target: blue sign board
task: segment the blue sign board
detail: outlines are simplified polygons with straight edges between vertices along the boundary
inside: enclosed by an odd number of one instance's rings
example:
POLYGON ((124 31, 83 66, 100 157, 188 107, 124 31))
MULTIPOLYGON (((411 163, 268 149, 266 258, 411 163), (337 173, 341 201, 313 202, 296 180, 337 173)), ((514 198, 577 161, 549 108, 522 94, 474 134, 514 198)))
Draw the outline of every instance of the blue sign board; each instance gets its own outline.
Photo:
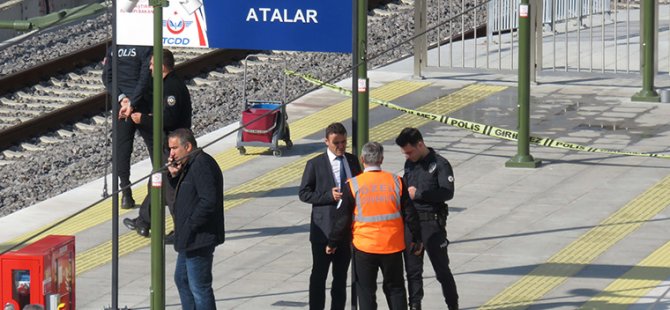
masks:
MULTIPOLYGON (((170 46, 250 49, 263 50, 283 50, 333 52, 351 53, 352 49, 352 3, 348 0, 171 0, 168 7, 163 8, 163 45, 170 46)), ((122 44, 139 45, 152 45, 152 9, 147 0, 117 0, 117 42, 122 44)))
POLYGON ((352 49, 352 6, 351 1, 344 0, 205 0, 204 5, 206 16, 208 38, 210 47, 268 50, 286 50, 336 52, 350 53, 352 49))

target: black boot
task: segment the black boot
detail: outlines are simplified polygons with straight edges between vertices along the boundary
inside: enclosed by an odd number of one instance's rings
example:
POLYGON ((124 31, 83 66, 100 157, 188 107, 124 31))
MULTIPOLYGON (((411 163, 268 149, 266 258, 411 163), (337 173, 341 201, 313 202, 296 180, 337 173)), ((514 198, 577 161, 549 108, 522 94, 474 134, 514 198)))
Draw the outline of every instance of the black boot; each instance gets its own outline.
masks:
POLYGON ((135 208, 135 202, 132 196, 132 191, 130 190, 124 190, 123 193, 121 203, 121 208, 124 209, 130 209, 135 208))
POLYGON ((421 310, 422 308, 421 309, 421 304, 419 303, 411 303, 409 309, 412 310, 421 310))
POLYGON ((140 236, 147 237, 147 239, 150 235, 149 228, 141 226, 138 226, 136 230, 136 231, 140 236))
POLYGON ((137 230, 136 219, 126 218, 122 221, 124 225, 124 226, 131 230, 137 230))

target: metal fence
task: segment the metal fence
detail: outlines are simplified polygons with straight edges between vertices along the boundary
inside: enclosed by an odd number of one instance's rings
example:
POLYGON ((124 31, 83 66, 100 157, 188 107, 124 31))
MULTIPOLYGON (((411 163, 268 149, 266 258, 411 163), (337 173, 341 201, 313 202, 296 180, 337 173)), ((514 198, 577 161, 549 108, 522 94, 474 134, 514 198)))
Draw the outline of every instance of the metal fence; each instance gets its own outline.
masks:
MULTIPOLYGON (((640 40, 642 16, 638 1, 624 0, 530 0, 532 16, 536 17, 531 27, 534 44, 531 48, 531 54, 538 74, 549 71, 560 72, 592 72, 604 74, 619 73, 639 73, 641 48, 640 40)), ((439 67, 500 71, 501 70, 517 70, 518 46, 516 21, 518 0, 471 0, 469 8, 463 0, 427 0, 427 11, 440 12, 439 17, 427 17, 426 28, 430 30, 432 25, 443 24, 427 33, 428 52, 424 63, 427 69, 439 67), (483 35, 472 30, 485 28, 487 32, 483 35), (460 4, 462 9, 456 10, 460 4)), ((657 2, 656 63, 656 70, 660 76, 670 76, 670 0, 661 0, 657 2)))
MULTIPOLYGON (((576 19, 582 19, 590 15, 603 13, 607 14, 611 14, 612 10, 612 6, 609 0, 543 0, 542 7, 545 8, 542 15, 542 24, 550 25, 554 22, 559 22, 576 19)), ((520 1, 498 0, 491 0, 487 6, 488 18, 487 25, 490 33, 514 29, 518 27, 518 15, 517 11, 520 1)))

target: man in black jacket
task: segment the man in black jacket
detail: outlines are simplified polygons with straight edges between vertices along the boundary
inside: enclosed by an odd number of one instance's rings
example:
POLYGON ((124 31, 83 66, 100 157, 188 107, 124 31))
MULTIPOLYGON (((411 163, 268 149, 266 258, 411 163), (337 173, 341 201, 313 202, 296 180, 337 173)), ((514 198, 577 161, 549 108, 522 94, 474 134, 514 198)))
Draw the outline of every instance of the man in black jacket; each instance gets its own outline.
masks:
POLYGON ((325 299, 326 281, 331 263, 333 271, 333 280, 331 292, 331 309, 337 310, 344 309, 346 302, 346 286, 347 272, 351 256, 350 235, 338 244, 339 251, 331 255, 327 255, 324 251, 334 220, 335 209, 342 196, 341 189, 346 180, 361 173, 360 164, 354 155, 345 152, 347 140, 346 128, 340 123, 332 123, 326 129, 325 134, 326 152, 308 161, 305 167, 299 191, 299 197, 301 201, 312 204, 312 209, 310 229, 310 238, 313 262, 309 287, 309 302, 311 310, 322 310, 325 306, 325 299))
MULTIPOLYGON (((191 129, 192 105, 190 94, 184 82, 174 71, 175 62, 174 57, 171 51, 163 49, 163 66, 162 70, 163 82, 163 127, 166 137, 170 132, 179 128, 191 129)), ((144 200, 140 208, 139 216, 133 219, 127 218, 123 220, 124 225, 131 230, 136 230, 141 236, 149 237, 150 222, 150 195, 147 195, 144 200)), ((136 125, 152 130, 153 122, 153 117, 152 113, 133 112, 130 117, 136 125)), ((174 189, 164 183, 163 191, 166 202, 171 213, 173 213, 174 189)), ((169 233, 166 239, 166 243, 172 243, 174 235, 169 233)), ((150 69, 153 74, 153 56, 150 63, 150 69)), ((165 144, 165 161, 169 152, 165 144)))
POLYGON ((169 181, 176 189, 173 218, 175 227, 175 237, 174 248, 178 253, 174 277, 183 309, 216 309, 215 300, 212 287, 212 272, 213 254, 216 246, 223 243, 225 239, 223 199, 223 175, 216 161, 208 154, 197 148, 197 143, 190 130, 181 128, 170 133, 168 137, 168 143, 170 150, 170 155, 168 159, 169 181))
MULTIPOLYGON (((449 310, 458 310, 458 297, 457 290, 453 275, 449 267, 449 260, 447 248, 449 243, 447 239, 446 222, 448 211, 446 201, 452 199, 454 194, 454 179, 452 167, 446 159, 436 153, 433 149, 426 146, 419 130, 415 128, 404 128, 396 139, 396 143, 401 149, 406 158, 403 180, 408 187, 408 192, 418 212, 421 228, 421 233, 424 246, 432 264, 437 278, 441 285, 444 298, 449 310)), ((409 292, 409 302, 411 310, 420 310, 423 293, 422 275, 423 271, 423 255, 416 256, 405 250, 404 256, 406 264, 406 269, 409 292)))
POLYGON ((132 190, 128 187, 130 183, 130 162, 135 134, 138 130, 143 140, 153 161, 153 137, 151 129, 136 124, 130 120, 130 112, 136 111, 144 113, 151 113, 151 104, 146 97, 151 81, 151 74, 149 69, 152 47, 119 45, 115 54, 109 49, 103 62, 104 66, 102 80, 110 95, 112 94, 112 58, 118 54, 117 71, 119 76, 117 80, 118 88, 118 97, 112 99, 120 105, 117 123, 118 133, 118 175, 121 188, 124 188, 121 203, 121 208, 126 209, 134 208, 135 202, 132 196, 132 190))

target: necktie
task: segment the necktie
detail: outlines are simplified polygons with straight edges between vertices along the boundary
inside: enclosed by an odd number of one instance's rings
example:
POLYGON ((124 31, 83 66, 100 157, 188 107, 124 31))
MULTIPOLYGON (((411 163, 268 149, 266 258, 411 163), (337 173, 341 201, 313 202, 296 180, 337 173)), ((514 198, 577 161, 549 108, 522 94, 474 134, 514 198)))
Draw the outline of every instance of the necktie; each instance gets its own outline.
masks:
POLYGON ((340 191, 342 191, 342 187, 344 186, 347 179, 344 162, 344 156, 338 156, 337 158, 340 162, 340 191))

